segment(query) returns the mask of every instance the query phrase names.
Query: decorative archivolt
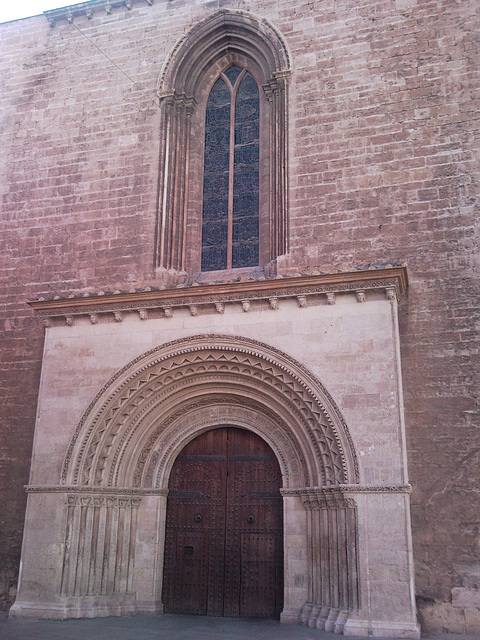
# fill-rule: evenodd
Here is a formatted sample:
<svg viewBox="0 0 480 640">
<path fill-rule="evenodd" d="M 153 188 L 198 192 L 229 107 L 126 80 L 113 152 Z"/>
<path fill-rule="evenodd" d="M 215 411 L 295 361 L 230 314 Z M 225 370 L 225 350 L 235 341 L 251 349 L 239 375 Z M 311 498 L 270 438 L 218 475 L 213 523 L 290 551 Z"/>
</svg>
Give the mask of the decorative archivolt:
<svg viewBox="0 0 480 640">
<path fill-rule="evenodd" d="M 336 405 L 325 389 L 306 368 L 285 354 L 262 343 L 241 337 L 201 335 L 175 341 L 152 350 L 136 359 L 115 375 L 99 393 L 84 415 L 72 439 L 64 463 L 61 480 L 63 484 L 96 487 L 133 487 L 157 489 L 167 486 L 169 471 L 177 454 L 189 439 L 208 429 L 227 424 L 251 429 L 265 439 L 274 450 L 281 466 L 285 486 L 328 486 L 358 482 L 358 467 L 351 439 L 346 425 Z"/>
<path fill-rule="evenodd" d="M 265 19 L 243 11 L 223 9 L 217 12 L 199 23 L 179 39 L 164 63 L 158 83 L 158 96 L 163 97 L 173 91 L 187 97 L 195 96 L 198 89 L 198 83 L 204 71 L 226 52 L 243 54 L 253 58 L 263 72 L 263 83 L 274 78 L 275 74 L 289 73 L 291 68 L 291 58 L 284 37 Z"/>
<path fill-rule="evenodd" d="M 177 453 L 186 443 L 204 430 L 217 426 L 232 425 L 252 430 L 266 440 L 274 450 L 280 465 L 285 486 L 290 486 L 294 481 L 307 476 L 306 462 L 301 450 L 275 414 L 266 407 L 258 404 L 251 398 L 245 398 L 233 393 L 226 395 L 215 393 L 194 398 L 190 403 L 187 402 L 154 429 L 148 439 L 143 441 L 140 455 L 133 460 L 135 467 L 126 475 L 133 478 L 133 487 L 154 488 L 167 486 L 169 474 Z"/>
</svg>

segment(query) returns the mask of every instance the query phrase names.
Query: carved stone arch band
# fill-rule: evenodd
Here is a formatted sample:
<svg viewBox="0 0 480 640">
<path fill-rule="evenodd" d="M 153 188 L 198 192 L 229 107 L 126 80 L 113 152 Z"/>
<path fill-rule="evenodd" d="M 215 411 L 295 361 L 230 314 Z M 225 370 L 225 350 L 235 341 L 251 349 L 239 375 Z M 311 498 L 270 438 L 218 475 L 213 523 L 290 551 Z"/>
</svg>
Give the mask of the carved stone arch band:
<svg viewBox="0 0 480 640">
<path fill-rule="evenodd" d="M 70 443 L 61 474 L 62 484 L 98 487 L 129 487 L 155 488 L 162 487 L 175 453 L 190 439 L 202 431 L 225 423 L 249 428 L 264 438 L 276 453 L 284 479 L 284 486 L 329 486 L 358 482 L 358 464 L 350 434 L 337 406 L 325 388 L 308 369 L 284 353 L 263 343 L 242 337 L 207 334 L 181 339 L 158 347 L 140 356 L 116 373 L 93 400 L 81 420 Z"/>
<path fill-rule="evenodd" d="M 139 457 L 135 460 L 136 464 L 133 470 L 133 485 L 145 488 L 167 488 L 170 472 L 177 455 L 187 443 L 206 430 L 227 425 L 251 430 L 262 437 L 272 448 L 279 462 L 282 474 L 284 487 L 293 486 L 300 486 L 306 476 L 305 462 L 296 444 L 281 424 L 266 412 L 260 413 L 244 402 L 235 403 L 229 398 L 218 398 L 215 402 L 211 397 L 192 403 L 176 412 L 166 425 L 161 424 L 147 441 Z M 132 483 L 130 471 L 128 481 Z"/>
<path fill-rule="evenodd" d="M 165 63 L 160 76 L 158 88 L 161 109 L 160 148 L 156 250 L 156 268 L 188 273 L 199 269 L 197 241 L 201 230 L 202 170 L 203 131 L 206 101 L 214 79 L 232 63 L 248 69 L 263 90 L 260 107 L 260 120 L 261 124 L 260 149 L 262 171 L 260 203 L 260 266 L 266 267 L 288 251 L 287 178 L 287 81 L 291 67 L 290 55 L 284 39 L 272 25 L 265 20 L 241 11 L 221 10 L 194 27 L 178 41 Z"/>
</svg>

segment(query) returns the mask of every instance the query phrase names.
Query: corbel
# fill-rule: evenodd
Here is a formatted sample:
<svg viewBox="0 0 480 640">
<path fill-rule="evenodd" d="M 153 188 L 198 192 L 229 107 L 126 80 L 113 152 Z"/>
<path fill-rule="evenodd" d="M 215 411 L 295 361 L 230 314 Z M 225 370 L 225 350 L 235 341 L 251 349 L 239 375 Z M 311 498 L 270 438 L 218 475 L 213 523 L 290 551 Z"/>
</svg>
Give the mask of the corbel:
<svg viewBox="0 0 480 640">
<path fill-rule="evenodd" d="M 394 287 L 387 287 L 386 290 L 386 296 L 388 301 L 392 301 L 396 300 L 396 291 Z"/>
<path fill-rule="evenodd" d="M 279 307 L 278 302 L 278 298 L 274 297 L 273 297 L 269 299 L 269 304 L 271 309 L 274 310 L 278 310 Z"/>
</svg>

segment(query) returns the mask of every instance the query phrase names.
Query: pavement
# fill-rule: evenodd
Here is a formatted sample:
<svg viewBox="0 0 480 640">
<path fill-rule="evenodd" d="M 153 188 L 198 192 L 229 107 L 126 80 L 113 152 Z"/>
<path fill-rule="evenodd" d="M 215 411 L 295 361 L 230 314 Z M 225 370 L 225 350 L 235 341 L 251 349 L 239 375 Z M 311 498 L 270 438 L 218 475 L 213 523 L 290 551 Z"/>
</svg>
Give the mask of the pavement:
<svg viewBox="0 0 480 640">
<path fill-rule="evenodd" d="M 65 621 L 10 619 L 6 612 L 0 612 L 0 640 L 183 640 L 339 640 L 338 635 L 297 625 L 282 625 L 276 620 L 233 618 L 220 618 L 179 615 L 116 617 L 88 619 L 73 619 Z M 478 635 L 437 634 L 421 636 L 432 640 L 480 640 Z"/>
</svg>

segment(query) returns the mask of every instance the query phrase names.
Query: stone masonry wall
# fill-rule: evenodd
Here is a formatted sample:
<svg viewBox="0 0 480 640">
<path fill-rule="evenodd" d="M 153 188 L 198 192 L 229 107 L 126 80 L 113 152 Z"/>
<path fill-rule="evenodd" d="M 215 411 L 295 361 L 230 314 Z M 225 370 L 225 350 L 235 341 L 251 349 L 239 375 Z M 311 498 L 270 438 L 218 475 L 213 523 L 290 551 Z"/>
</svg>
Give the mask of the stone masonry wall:
<svg viewBox="0 0 480 640">
<path fill-rule="evenodd" d="M 14 597 L 25 506 L 23 484 L 27 484 L 42 353 L 43 329 L 26 301 L 41 296 L 159 285 L 153 274 L 160 116 L 154 93 L 162 65 L 180 35 L 220 8 L 245 10 L 268 19 L 285 37 L 293 58 L 293 72 L 289 89 L 289 155 L 291 250 L 285 268 L 287 273 L 357 269 L 377 265 L 406 263 L 411 285 L 401 304 L 402 349 L 414 540 L 420 622 L 427 628 L 460 632 L 480 631 L 480 519 L 479 498 L 480 438 L 478 424 L 478 342 L 474 324 L 478 314 L 478 252 L 475 216 L 478 168 L 477 117 L 479 3 L 475 0 L 299 0 L 155 1 L 151 7 L 145 1 L 106 12 L 60 21 L 52 28 L 42 16 L 0 25 L 1 148 L 0 161 L 0 327 L 3 333 L 0 362 L 0 551 L 0 604 L 7 609 Z"/>
</svg>

